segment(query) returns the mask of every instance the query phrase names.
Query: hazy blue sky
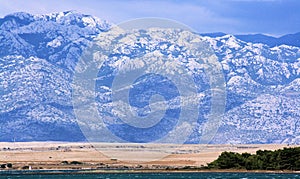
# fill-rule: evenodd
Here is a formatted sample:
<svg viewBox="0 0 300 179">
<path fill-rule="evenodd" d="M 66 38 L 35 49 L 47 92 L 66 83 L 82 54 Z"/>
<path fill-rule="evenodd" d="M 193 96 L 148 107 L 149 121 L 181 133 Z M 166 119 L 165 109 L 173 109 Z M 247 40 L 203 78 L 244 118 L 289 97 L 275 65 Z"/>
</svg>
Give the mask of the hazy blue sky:
<svg viewBox="0 0 300 179">
<path fill-rule="evenodd" d="M 35 14 L 41 14 L 71 10 L 75 10 L 82 13 L 96 16 L 114 23 L 118 23 L 135 18 L 150 17 L 161 17 L 176 20 L 187 25 L 200 32 L 224 32 L 236 34 L 247 33 L 261 33 L 277 35 L 300 32 L 300 0 L 198 0 L 145 0 L 80 0 L 0 0 L 0 16 L 2 17 L 10 13 L 21 11 L 29 12 Z"/>
</svg>

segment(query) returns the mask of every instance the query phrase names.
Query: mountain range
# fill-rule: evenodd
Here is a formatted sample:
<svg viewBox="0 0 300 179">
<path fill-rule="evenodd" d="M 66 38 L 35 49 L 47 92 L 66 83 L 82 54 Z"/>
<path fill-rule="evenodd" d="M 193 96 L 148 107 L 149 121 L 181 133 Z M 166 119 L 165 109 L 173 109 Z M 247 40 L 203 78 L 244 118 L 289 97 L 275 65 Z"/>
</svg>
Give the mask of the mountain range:
<svg viewBox="0 0 300 179">
<path fill-rule="evenodd" d="M 288 45 L 293 46 L 300 47 L 300 31 L 299 33 L 291 34 L 284 35 L 280 37 L 275 37 L 267 35 L 261 34 L 247 34 L 239 35 L 241 34 L 236 34 L 235 37 L 245 42 L 256 43 L 260 43 L 268 45 L 269 47 L 273 47 L 283 45 Z M 226 35 L 225 33 L 219 32 L 217 33 L 202 33 L 201 35 L 205 36 L 214 37 L 220 37 Z"/>
<path fill-rule="evenodd" d="M 110 30 L 111 23 L 92 16 L 71 11 L 42 15 L 34 15 L 22 12 L 8 15 L 0 19 L 0 141 L 82 141 L 86 140 L 77 123 L 72 104 L 72 83 L 75 67 L 81 55 L 97 35 Z M 214 51 L 222 67 L 226 85 L 226 109 L 221 121 L 221 126 L 211 143 L 300 143 L 300 33 L 286 35 L 277 38 L 260 34 L 250 35 L 233 35 L 222 33 L 201 34 L 201 39 L 207 42 Z M 168 44 L 168 39 L 162 39 L 160 43 L 155 44 L 149 49 L 143 44 L 139 44 L 138 50 L 162 49 L 161 44 L 167 45 L 170 54 L 175 54 L 176 44 Z M 191 143 L 198 143 L 201 132 L 196 128 L 186 142 Z M 129 55 L 137 49 L 129 49 Z M 128 53 L 120 50 L 120 54 Z M 186 63 L 193 65 L 191 61 Z M 202 118 L 198 122 L 199 126 Z"/>
</svg>

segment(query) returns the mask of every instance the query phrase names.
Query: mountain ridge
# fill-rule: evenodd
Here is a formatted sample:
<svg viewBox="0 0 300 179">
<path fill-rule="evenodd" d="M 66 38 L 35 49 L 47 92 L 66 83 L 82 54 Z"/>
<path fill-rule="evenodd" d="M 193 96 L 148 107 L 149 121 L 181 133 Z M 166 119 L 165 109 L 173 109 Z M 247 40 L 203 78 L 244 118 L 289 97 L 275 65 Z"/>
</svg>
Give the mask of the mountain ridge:
<svg viewBox="0 0 300 179">
<path fill-rule="evenodd" d="M 244 35 L 237 34 L 233 34 L 235 37 L 241 40 L 246 42 L 257 43 L 267 44 L 268 46 L 273 47 L 282 45 L 286 45 L 300 47 L 300 32 L 298 32 L 296 33 L 283 35 L 279 37 L 275 37 L 270 35 L 260 34 L 259 33 L 255 34 L 242 34 Z M 200 35 L 212 37 L 217 38 L 215 37 L 220 37 L 226 35 L 226 33 L 220 32 L 217 32 L 213 33 L 201 33 Z"/>
</svg>

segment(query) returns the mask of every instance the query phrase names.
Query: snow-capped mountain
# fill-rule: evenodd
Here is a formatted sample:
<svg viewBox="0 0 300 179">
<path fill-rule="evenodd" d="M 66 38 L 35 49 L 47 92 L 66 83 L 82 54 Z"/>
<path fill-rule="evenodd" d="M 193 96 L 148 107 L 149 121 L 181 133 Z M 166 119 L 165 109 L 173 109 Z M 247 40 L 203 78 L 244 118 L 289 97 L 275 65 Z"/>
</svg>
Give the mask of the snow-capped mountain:
<svg viewBox="0 0 300 179">
<path fill-rule="evenodd" d="M 17 13 L 5 16 L 0 21 L 0 141 L 25 141 L 48 140 L 81 141 L 85 139 L 77 124 L 72 105 L 72 91 L 71 84 L 74 73 L 74 69 L 83 51 L 97 35 L 110 30 L 111 25 L 107 22 L 91 16 L 71 11 L 38 16 L 25 13 Z M 297 34 L 285 37 L 295 40 L 287 44 L 279 37 L 280 42 L 271 45 L 264 40 L 257 42 L 255 36 L 236 36 L 219 33 L 217 34 L 202 34 L 201 39 L 207 41 L 214 50 L 222 67 L 226 83 L 226 111 L 222 119 L 222 124 L 212 143 L 300 143 L 300 57 L 299 38 Z M 124 51 L 120 51 L 127 55 L 140 50 L 156 51 L 177 56 L 180 51 L 180 45 L 166 43 L 169 39 L 161 39 L 161 41 L 148 48 L 149 42 L 139 42 L 135 49 Z M 193 143 L 199 142 L 200 131 L 196 129 L 186 142 Z M 194 64 L 188 61 L 189 66 Z M 176 32 L 170 34 L 177 35 Z"/>
</svg>

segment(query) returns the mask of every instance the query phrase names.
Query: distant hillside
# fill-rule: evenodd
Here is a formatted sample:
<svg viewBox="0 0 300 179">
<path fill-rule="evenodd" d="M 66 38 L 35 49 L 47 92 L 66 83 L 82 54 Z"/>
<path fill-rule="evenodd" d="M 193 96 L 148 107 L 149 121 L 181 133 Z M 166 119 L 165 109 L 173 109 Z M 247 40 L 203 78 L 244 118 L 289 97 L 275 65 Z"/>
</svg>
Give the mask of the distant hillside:
<svg viewBox="0 0 300 179">
<path fill-rule="evenodd" d="M 277 38 L 278 37 L 274 37 L 262 34 L 255 34 L 237 35 L 233 35 L 237 38 L 243 41 L 247 42 L 256 43 L 260 43 L 265 44 L 271 47 L 279 46 L 282 45 L 286 45 L 300 47 L 300 32 L 298 33 L 285 35 Z M 200 35 L 216 38 L 214 37 L 220 37 L 226 35 L 225 33 L 219 32 L 217 33 L 206 33 Z"/>
</svg>

